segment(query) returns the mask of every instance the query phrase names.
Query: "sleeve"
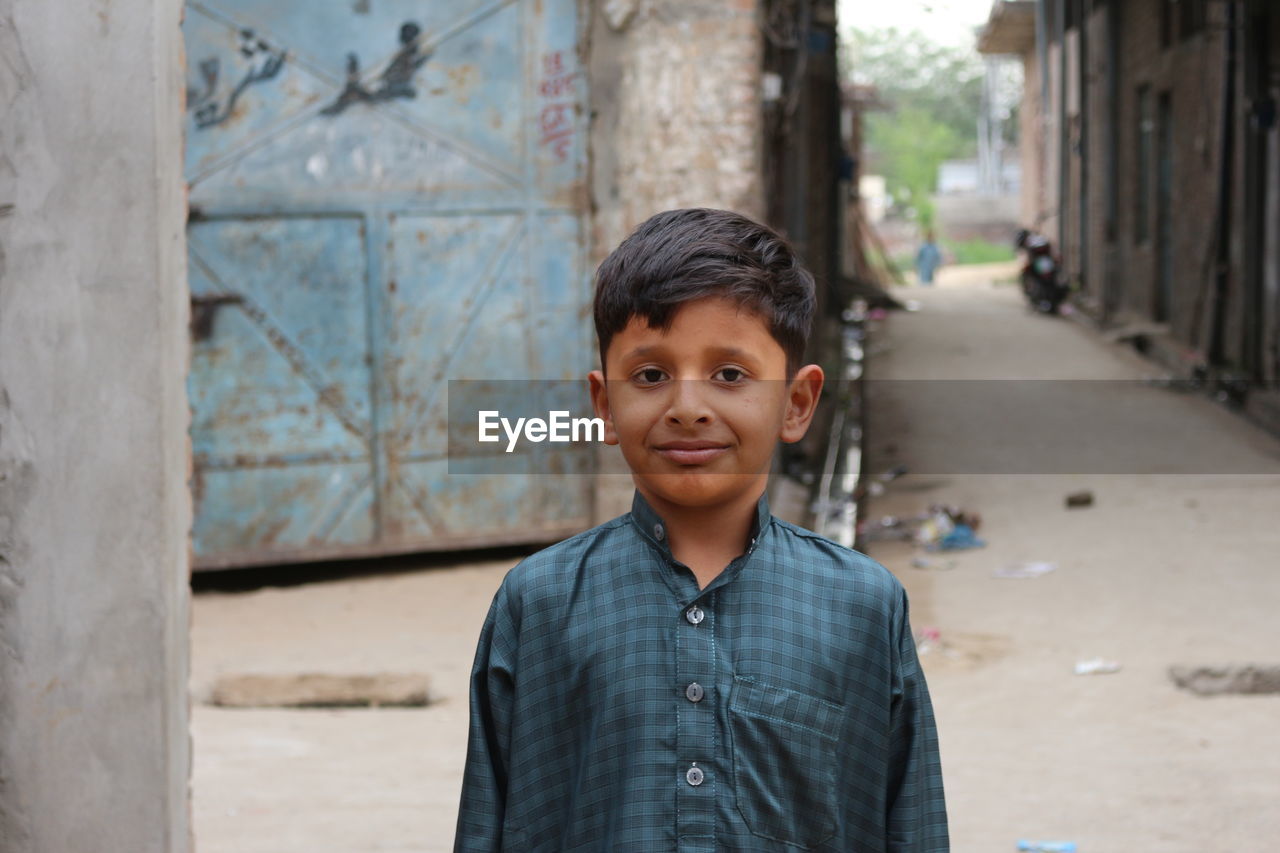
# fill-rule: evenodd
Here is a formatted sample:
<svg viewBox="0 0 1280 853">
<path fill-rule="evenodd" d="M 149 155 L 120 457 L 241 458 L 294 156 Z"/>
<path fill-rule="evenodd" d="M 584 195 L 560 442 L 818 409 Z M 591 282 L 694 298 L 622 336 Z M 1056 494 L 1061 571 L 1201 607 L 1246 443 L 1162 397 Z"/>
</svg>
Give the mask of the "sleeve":
<svg viewBox="0 0 1280 853">
<path fill-rule="evenodd" d="M 902 590 L 893 623 L 895 648 L 893 691 L 891 703 L 889 788 L 887 800 L 888 851 L 892 853 L 940 853 L 950 849 L 937 731 L 930 697 L 924 675 L 919 664 L 909 619 L 909 607 L 906 593 Z"/>
<path fill-rule="evenodd" d="M 509 585 L 505 580 L 495 596 L 481 631 L 470 679 L 470 707 L 468 745 L 454 848 L 455 853 L 495 853 L 503 849 L 503 829 L 507 796 L 518 629 Z"/>
</svg>

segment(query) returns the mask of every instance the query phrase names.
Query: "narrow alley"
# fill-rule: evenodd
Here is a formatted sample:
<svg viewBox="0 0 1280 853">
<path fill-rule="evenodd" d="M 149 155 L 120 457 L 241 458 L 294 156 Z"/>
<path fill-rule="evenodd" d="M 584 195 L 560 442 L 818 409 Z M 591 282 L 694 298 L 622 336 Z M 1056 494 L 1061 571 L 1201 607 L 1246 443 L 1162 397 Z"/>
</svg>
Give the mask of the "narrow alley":
<svg viewBox="0 0 1280 853">
<path fill-rule="evenodd" d="M 903 463 L 910 470 L 865 507 L 868 521 L 923 512 L 931 504 L 949 504 L 981 516 L 979 550 L 930 553 L 908 542 L 872 541 L 864 549 L 905 581 L 912 600 L 912 620 L 938 716 L 954 851 L 1011 850 L 1021 838 L 1069 840 L 1091 853 L 1236 851 L 1280 834 L 1280 782 L 1274 758 L 1280 748 L 1277 695 L 1196 695 L 1173 684 L 1169 667 L 1274 665 L 1280 638 L 1273 606 L 1279 598 L 1280 443 L 1205 397 L 1138 385 L 1159 372 L 1151 363 L 1070 320 L 1030 314 L 1015 286 L 946 282 L 940 286 L 899 289 L 894 295 L 921 303 L 918 313 L 894 312 L 873 335 L 869 367 L 868 467 L 872 473 Z M 1043 446 L 1045 471 L 1090 473 L 1038 473 L 1028 452 L 1011 461 L 997 446 L 984 454 L 982 429 L 994 398 L 1014 402 L 1025 384 L 1029 406 L 1046 404 L 1045 380 L 1068 380 L 1077 431 L 1052 437 L 1066 447 Z M 1052 563 L 1056 568 L 1035 578 L 999 578 L 994 572 L 1024 563 Z M 1075 664 L 1097 658 L 1120 664 L 1117 672 L 1076 676 Z M 1128 433 L 1088 427 L 1113 417 L 1121 395 Z M 1067 509 L 1065 496 L 1088 491 L 1093 506 Z M 1011 387 L 998 393 L 971 389 L 996 379 Z M 1175 474 L 1141 473 L 1143 464 L 1180 472 Z M 1018 418 L 1012 410 L 995 413 L 995 419 Z M 963 390 L 939 395 L 948 384 Z"/>
</svg>

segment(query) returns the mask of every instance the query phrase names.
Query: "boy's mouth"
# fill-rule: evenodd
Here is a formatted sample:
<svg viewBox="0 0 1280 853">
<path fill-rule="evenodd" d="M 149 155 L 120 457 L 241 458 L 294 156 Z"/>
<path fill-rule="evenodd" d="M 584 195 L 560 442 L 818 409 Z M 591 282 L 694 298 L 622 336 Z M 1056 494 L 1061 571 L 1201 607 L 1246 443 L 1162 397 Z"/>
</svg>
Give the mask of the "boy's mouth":
<svg viewBox="0 0 1280 853">
<path fill-rule="evenodd" d="M 728 445 L 711 441 L 699 440 L 677 440 L 663 443 L 655 446 L 656 451 L 666 459 L 680 465 L 693 465 L 706 463 L 728 450 Z"/>
</svg>

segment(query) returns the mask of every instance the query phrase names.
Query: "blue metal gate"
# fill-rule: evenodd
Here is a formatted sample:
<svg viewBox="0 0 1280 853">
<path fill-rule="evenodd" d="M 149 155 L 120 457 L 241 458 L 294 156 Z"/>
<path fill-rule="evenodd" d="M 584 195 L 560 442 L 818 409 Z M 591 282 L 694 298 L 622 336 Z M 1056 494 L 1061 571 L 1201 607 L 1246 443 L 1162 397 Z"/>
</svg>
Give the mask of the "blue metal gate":
<svg viewBox="0 0 1280 853">
<path fill-rule="evenodd" d="M 586 81 L 580 65 L 577 0 L 332 0 L 188 0 L 184 28 L 188 60 L 187 177 L 190 185 L 189 276 L 193 302 L 191 394 L 197 568 L 551 539 L 582 527 L 589 520 L 589 477 L 542 478 L 501 474 L 447 474 L 447 379 L 579 379 L 590 365 L 584 207 Z"/>
</svg>

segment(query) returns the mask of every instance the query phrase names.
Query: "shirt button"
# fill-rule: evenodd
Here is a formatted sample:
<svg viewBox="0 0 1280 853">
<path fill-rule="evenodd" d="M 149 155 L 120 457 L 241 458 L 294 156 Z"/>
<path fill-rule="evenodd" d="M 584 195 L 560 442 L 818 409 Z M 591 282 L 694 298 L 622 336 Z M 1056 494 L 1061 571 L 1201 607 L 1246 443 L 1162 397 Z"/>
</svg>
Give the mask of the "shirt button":
<svg viewBox="0 0 1280 853">
<path fill-rule="evenodd" d="M 653 533 L 656 539 L 660 541 L 664 540 L 665 536 L 665 527 L 660 523 L 656 523 L 653 528 Z"/>
<path fill-rule="evenodd" d="M 689 768 L 686 774 L 686 781 L 692 786 L 700 786 L 705 779 L 703 771 L 695 765 Z"/>
<path fill-rule="evenodd" d="M 704 690 L 702 686 L 696 682 L 692 682 L 686 689 L 686 695 L 689 700 L 690 701 L 695 703 L 700 701 L 704 696 Z"/>
<path fill-rule="evenodd" d="M 701 608 L 695 605 L 687 610 L 686 614 L 686 618 L 689 623 L 696 626 L 704 620 L 705 615 Z"/>
</svg>

